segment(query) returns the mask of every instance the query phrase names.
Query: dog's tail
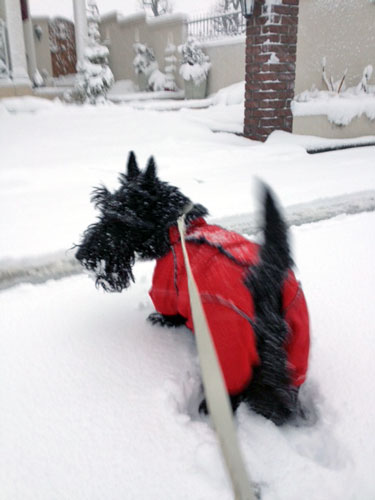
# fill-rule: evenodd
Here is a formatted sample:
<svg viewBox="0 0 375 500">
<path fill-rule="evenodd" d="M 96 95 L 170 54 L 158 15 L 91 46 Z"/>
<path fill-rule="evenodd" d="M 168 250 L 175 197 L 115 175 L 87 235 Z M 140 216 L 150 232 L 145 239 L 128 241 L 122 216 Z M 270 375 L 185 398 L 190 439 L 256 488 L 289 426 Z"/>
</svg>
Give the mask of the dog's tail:
<svg viewBox="0 0 375 500">
<path fill-rule="evenodd" d="M 247 398 L 254 410 L 273 420 L 277 423 L 282 423 L 292 410 L 293 404 L 288 371 L 286 353 L 284 347 L 288 330 L 282 311 L 282 289 L 284 281 L 292 264 L 289 246 L 287 225 L 269 187 L 262 185 L 264 214 L 263 227 L 264 241 L 259 250 L 259 261 L 257 265 L 250 268 L 245 279 L 245 284 L 248 288 L 253 298 L 255 311 L 254 326 L 258 353 L 260 358 L 260 365 L 254 371 L 253 378 L 248 391 Z"/>
<path fill-rule="evenodd" d="M 260 256 L 260 265 L 265 269 L 272 271 L 273 283 L 280 285 L 286 271 L 291 267 L 292 263 L 290 252 L 288 237 L 288 232 L 286 223 L 271 191 L 267 185 L 262 185 L 264 201 L 264 220 L 263 224 L 264 242 L 260 249 L 259 258 Z"/>
<path fill-rule="evenodd" d="M 272 304 L 272 309 L 276 310 L 279 303 L 281 288 L 284 280 L 288 271 L 293 264 L 290 252 L 287 226 L 280 209 L 270 188 L 266 185 L 262 183 L 263 211 L 263 236 L 264 240 L 259 250 L 259 261 L 257 265 L 251 268 L 246 279 L 246 285 L 250 288 L 256 304 L 256 306 L 263 303 Z"/>
</svg>

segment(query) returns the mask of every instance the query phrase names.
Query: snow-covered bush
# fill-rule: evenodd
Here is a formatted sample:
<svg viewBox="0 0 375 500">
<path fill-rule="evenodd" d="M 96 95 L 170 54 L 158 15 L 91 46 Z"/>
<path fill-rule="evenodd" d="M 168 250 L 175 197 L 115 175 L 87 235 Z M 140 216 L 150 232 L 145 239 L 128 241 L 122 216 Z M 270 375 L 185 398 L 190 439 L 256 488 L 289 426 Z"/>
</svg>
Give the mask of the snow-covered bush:
<svg viewBox="0 0 375 500">
<path fill-rule="evenodd" d="M 98 24 L 100 19 L 98 10 L 95 0 L 91 0 L 88 5 L 88 43 L 84 53 L 84 60 L 77 65 L 78 72 L 74 89 L 70 97 L 77 102 L 95 104 L 105 102 L 107 93 L 114 82 L 114 78 L 108 64 L 108 60 L 109 52 L 108 48 L 101 44 Z"/>
<path fill-rule="evenodd" d="M 175 79 L 175 75 L 177 64 L 177 59 L 175 55 L 176 51 L 176 46 L 169 42 L 165 50 L 165 90 L 173 91 L 177 90 L 177 87 Z"/>
<path fill-rule="evenodd" d="M 148 77 L 154 70 L 158 68 L 158 64 L 157 64 L 153 49 L 144 44 L 138 42 L 133 45 L 135 53 L 135 57 L 133 61 L 134 70 L 137 75 L 142 74 L 146 75 Z"/>
<path fill-rule="evenodd" d="M 366 66 L 363 72 L 362 78 L 360 82 L 357 87 L 357 91 L 360 92 L 369 93 L 370 91 L 369 81 L 372 75 L 373 71 L 373 66 L 371 65 L 367 65 L 369 66 Z"/>
<path fill-rule="evenodd" d="M 204 54 L 198 42 L 193 37 L 189 37 L 186 43 L 179 46 L 178 50 L 182 57 L 181 65 L 179 70 L 180 74 L 185 81 L 192 80 L 196 85 L 200 85 L 207 77 L 211 64 L 208 56 Z"/>
<path fill-rule="evenodd" d="M 164 91 L 166 88 L 166 75 L 158 69 L 155 69 L 151 74 L 148 80 L 149 85 L 149 89 L 153 91 Z"/>
</svg>

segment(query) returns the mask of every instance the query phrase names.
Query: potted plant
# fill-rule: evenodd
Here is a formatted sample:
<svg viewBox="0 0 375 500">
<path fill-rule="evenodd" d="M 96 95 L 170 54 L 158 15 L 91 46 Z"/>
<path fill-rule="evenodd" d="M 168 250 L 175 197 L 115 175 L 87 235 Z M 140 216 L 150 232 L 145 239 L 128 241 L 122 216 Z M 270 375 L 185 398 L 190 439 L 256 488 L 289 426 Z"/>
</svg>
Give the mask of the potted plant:
<svg viewBox="0 0 375 500">
<path fill-rule="evenodd" d="M 189 99 L 200 99 L 206 97 L 207 85 L 207 77 L 211 64 L 208 56 L 204 54 L 198 42 L 193 37 L 189 37 L 186 43 L 180 45 L 178 49 L 182 57 L 181 65 L 179 71 L 184 81 L 185 87 L 185 97 Z"/>
<path fill-rule="evenodd" d="M 139 43 L 138 42 L 134 44 L 135 57 L 133 61 L 133 65 L 138 78 L 138 83 L 140 91 L 144 91 L 149 90 L 149 78 L 153 71 L 158 68 L 155 56 L 153 50 L 145 44 Z"/>
</svg>

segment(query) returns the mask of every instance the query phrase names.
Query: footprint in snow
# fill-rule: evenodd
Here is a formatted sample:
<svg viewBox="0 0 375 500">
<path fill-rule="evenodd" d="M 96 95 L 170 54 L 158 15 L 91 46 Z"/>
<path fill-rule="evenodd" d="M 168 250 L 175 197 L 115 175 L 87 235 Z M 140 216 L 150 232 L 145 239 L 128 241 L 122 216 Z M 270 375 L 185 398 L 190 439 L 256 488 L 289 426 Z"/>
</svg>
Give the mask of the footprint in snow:
<svg viewBox="0 0 375 500">
<path fill-rule="evenodd" d="M 286 426 L 283 433 L 290 447 L 301 456 L 308 459 L 325 468 L 335 470 L 339 470 L 345 467 L 348 462 L 349 458 L 348 454 L 343 444 L 339 441 L 335 435 L 335 421 L 326 414 L 329 409 L 324 401 L 319 389 L 315 383 L 310 381 L 304 386 L 300 396 L 301 403 L 307 414 L 307 420 L 300 425 L 294 426 Z"/>
</svg>

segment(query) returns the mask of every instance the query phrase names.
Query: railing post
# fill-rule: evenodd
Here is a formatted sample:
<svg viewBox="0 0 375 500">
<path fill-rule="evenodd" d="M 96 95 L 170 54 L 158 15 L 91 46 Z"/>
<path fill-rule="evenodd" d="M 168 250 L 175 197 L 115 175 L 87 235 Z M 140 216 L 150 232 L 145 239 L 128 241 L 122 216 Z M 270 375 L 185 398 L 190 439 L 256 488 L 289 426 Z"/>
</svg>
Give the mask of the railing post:
<svg viewBox="0 0 375 500">
<path fill-rule="evenodd" d="M 245 34 L 246 26 L 240 11 L 236 12 L 233 12 L 218 14 L 214 16 L 198 16 L 188 21 L 188 34 L 202 41 L 207 40 L 220 38 L 220 36 L 237 36 Z"/>
</svg>

